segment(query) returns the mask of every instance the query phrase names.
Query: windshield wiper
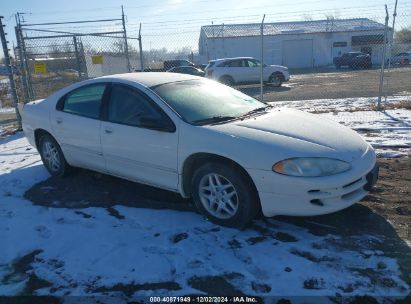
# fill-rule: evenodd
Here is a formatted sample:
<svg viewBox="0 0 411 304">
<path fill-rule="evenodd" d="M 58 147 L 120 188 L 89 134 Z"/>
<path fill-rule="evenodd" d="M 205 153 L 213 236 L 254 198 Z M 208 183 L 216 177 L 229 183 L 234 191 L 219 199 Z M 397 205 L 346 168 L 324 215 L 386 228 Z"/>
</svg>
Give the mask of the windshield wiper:
<svg viewBox="0 0 411 304">
<path fill-rule="evenodd" d="M 225 121 L 230 120 L 236 119 L 239 117 L 231 116 L 215 116 L 208 118 L 195 120 L 192 122 L 196 125 L 200 125 L 216 123 Z"/>
<path fill-rule="evenodd" d="M 270 105 L 268 105 L 264 107 L 260 107 L 252 110 L 240 116 L 242 118 L 250 116 L 254 114 L 264 112 L 268 109 L 272 108 L 274 106 Z"/>
</svg>

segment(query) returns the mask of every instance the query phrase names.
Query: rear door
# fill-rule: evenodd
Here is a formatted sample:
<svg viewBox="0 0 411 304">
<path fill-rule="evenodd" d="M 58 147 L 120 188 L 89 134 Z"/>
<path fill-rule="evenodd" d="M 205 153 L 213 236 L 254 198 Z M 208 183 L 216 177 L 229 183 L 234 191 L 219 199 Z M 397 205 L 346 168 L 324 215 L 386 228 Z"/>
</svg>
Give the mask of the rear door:
<svg viewBox="0 0 411 304">
<path fill-rule="evenodd" d="M 248 76 L 248 66 L 246 66 L 246 61 L 243 59 L 235 59 L 229 61 L 224 64 L 224 74 L 227 75 L 231 76 L 234 80 L 236 82 L 247 82 Z"/>
<path fill-rule="evenodd" d="M 101 142 L 107 168 L 110 174 L 176 191 L 178 183 L 177 162 L 178 131 L 172 121 L 150 97 L 135 87 L 122 84 L 112 84 L 107 102 L 104 106 L 104 111 L 101 132 Z M 165 125 L 171 127 L 166 130 Z"/>
<path fill-rule="evenodd" d="M 62 97 L 57 103 L 56 110 L 51 112 L 51 122 L 53 130 L 57 140 L 62 148 L 65 156 L 70 165 L 83 167 L 99 171 L 105 171 L 105 166 L 100 141 L 100 129 L 101 125 L 100 116 L 102 100 L 107 88 L 107 83 L 94 83 L 77 88 Z"/>
</svg>

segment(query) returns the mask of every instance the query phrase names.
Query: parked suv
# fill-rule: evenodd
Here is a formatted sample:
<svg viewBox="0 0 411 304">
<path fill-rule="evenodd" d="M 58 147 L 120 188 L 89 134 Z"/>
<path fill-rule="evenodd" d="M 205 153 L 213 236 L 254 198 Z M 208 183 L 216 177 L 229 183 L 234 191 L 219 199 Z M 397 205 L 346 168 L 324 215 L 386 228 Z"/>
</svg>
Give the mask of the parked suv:
<svg viewBox="0 0 411 304">
<path fill-rule="evenodd" d="M 349 53 L 345 53 L 340 57 L 336 57 L 333 59 L 335 67 L 339 69 L 343 66 L 348 66 L 348 67 L 353 69 L 360 68 L 371 68 L 372 66 L 371 57 L 369 54 L 361 52 L 347 52 Z"/>
<path fill-rule="evenodd" d="M 258 83 L 260 80 L 261 62 L 255 58 L 249 57 L 239 57 L 235 58 L 229 58 L 213 60 L 209 62 L 205 70 L 206 74 L 206 77 L 216 80 L 224 84 L 229 85 L 249 83 Z M 283 83 L 289 81 L 290 75 L 286 67 L 275 65 L 267 65 L 263 64 L 263 82 L 279 87 Z"/>
</svg>

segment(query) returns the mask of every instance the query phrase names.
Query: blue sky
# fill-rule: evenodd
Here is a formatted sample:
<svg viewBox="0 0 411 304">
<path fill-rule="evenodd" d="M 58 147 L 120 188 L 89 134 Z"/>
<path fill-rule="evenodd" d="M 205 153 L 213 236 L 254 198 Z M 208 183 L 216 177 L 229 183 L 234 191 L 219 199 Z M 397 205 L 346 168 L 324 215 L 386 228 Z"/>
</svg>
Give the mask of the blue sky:
<svg viewBox="0 0 411 304">
<path fill-rule="evenodd" d="M 293 0 L 254 0 L 250 1 L 234 0 L 219 1 L 215 0 L 163 0 L 159 1 L 147 0 L 134 1 L 130 0 L 117 1 L 111 0 L 75 0 L 67 1 L 45 0 L 34 1 L 26 0 L 0 0 L 0 13 L 5 17 L 6 29 L 9 34 L 9 40 L 14 41 L 14 29 L 15 24 L 14 15 L 17 12 L 27 13 L 24 17 L 26 21 L 32 23 L 58 21 L 68 21 L 89 19 L 120 18 L 120 5 L 123 4 L 127 18 L 127 28 L 129 36 L 137 36 L 139 22 L 143 23 L 144 48 L 159 48 L 162 44 L 172 48 L 186 44 L 191 47 L 196 47 L 200 25 L 210 24 L 259 22 L 263 14 L 267 14 L 266 22 L 302 20 L 307 19 L 324 19 L 326 15 L 334 15 L 341 18 L 362 17 L 372 18 L 382 22 L 384 17 L 384 3 L 388 4 L 391 15 L 395 0 Z M 400 14 L 408 10 L 408 19 L 410 19 L 411 0 L 399 0 L 399 10 Z M 410 24 L 410 20 L 402 20 L 398 25 L 403 26 Z"/>
</svg>

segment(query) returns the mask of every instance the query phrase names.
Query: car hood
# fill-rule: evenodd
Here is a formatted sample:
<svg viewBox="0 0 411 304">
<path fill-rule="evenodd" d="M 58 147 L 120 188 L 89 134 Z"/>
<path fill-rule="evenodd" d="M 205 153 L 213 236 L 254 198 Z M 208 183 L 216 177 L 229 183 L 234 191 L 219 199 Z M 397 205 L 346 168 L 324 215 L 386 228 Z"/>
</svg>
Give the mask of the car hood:
<svg viewBox="0 0 411 304">
<path fill-rule="evenodd" d="M 270 65 L 267 67 L 274 68 L 280 70 L 288 70 L 288 68 L 284 66 L 276 65 Z"/>
<path fill-rule="evenodd" d="M 240 138 L 270 146 L 278 154 L 283 154 L 283 157 L 327 157 L 340 159 L 349 162 L 351 162 L 360 157 L 366 152 L 369 146 L 356 132 L 333 121 L 315 115 L 292 109 L 283 108 L 281 109 L 272 109 L 268 113 L 246 119 L 210 126 L 213 130 L 223 133 L 232 137 Z"/>
</svg>

